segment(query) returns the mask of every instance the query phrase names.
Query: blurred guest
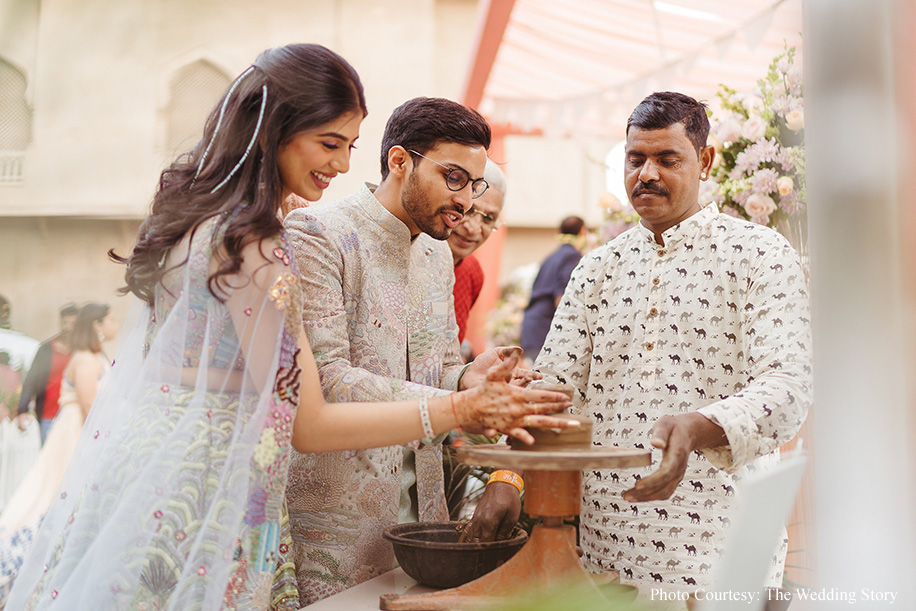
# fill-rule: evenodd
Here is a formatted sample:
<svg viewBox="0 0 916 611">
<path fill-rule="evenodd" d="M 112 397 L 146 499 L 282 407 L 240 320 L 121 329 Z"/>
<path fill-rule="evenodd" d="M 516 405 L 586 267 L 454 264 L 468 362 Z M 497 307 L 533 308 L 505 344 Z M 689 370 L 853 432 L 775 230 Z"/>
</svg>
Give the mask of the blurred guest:
<svg viewBox="0 0 916 611">
<path fill-rule="evenodd" d="M 529 303 L 525 310 L 521 332 L 521 345 L 527 357 L 534 360 L 542 348 L 555 312 L 559 304 L 573 270 L 581 258 L 583 249 L 587 239 L 587 230 L 584 220 L 577 216 L 569 216 L 560 223 L 558 238 L 562 243 L 542 264 L 534 282 Z"/>
<path fill-rule="evenodd" d="M 0 349 L 9 353 L 11 367 L 23 375 L 31 365 L 39 345 L 39 342 L 21 333 L 12 330 L 10 318 L 11 314 L 9 301 L 4 296 L 0 294 Z"/>
<path fill-rule="evenodd" d="M 454 260 L 455 285 L 453 290 L 455 313 L 459 331 L 459 342 L 463 342 L 466 334 L 469 312 L 479 296 L 484 280 L 484 272 L 478 260 L 471 255 L 489 238 L 491 233 L 501 225 L 500 214 L 502 210 L 507 189 L 506 178 L 498 165 L 488 158 L 484 173 L 484 178 L 489 187 L 480 197 L 474 200 L 472 209 L 467 212 L 460 222 L 453 230 L 447 241 Z"/>
<path fill-rule="evenodd" d="M 70 337 L 79 309 L 75 304 L 69 303 L 61 308 L 59 317 L 60 329 L 58 334 L 40 344 L 24 382 L 18 405 L 18 424 L 23 431 L 29 418 L 28 413 L 34 399 L 35 416 L 40 424 L 40 437 L 43 445 L 54 419 L 58 412 L 62 373 L 69 363 L 71 352 Z"/>
<path fill-rule="evenodd" d="M 12 413 L 13 408 L 18 404 L 18 397 L 20 390 L 20 374 L 11 365 L 11 358 L 9 352 L 5 351 L 0 351 L 0 421 L 5 421 Z"/>
<path fill-rule="evenodd" d="M 0 600 L 4 599 L 28 551 L 40 523 L 57 491 L 80 436 L 82 426 L 94 399 L 101 379 L 109 368 L 109 361 L 102 351 L 102 342 L 115 339 L 118 327 L 107 305 L 88 303 L 79 310 L 69 339 L 72 355 L 62 377 L 59 416 L 54 421 L 45 444 L 33 466 L 11 497 L 0 518 L 0 590 Z"/>
</svg>

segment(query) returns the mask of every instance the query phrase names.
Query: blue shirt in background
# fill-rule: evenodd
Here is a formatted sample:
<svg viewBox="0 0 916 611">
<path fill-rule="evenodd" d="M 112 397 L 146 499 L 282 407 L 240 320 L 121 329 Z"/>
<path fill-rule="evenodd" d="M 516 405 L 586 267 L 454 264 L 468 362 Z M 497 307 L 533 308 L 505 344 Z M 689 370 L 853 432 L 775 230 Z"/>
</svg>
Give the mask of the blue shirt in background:
<svg viewBox="0 0 916 611">
<path fill-rule="evenodd" d="M 543 345 L 556 309 L 556 299 L 563 295 L 571 274 L 581 258 L 581 253 L 570 244 L 563 244 L 544 260 L 534 282 L 529 303 L 525 311 L 521 331 L 521 344 L 526 356 L 533 360 L 537 357 Z"/>
</svg>

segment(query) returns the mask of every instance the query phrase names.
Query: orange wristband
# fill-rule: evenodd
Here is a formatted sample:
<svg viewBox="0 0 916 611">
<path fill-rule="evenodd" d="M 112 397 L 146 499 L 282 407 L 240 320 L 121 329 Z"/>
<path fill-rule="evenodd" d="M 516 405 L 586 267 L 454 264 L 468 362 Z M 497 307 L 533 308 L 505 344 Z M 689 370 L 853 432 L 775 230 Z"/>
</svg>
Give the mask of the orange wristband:
<svg viewBox="0 0 916 611">
<path fill-rule="evenodd" d="M 503 482 L 508 483 L 516 487 L 520 495 L 524 488 L 524 482 L 521 476 L 512 471 L 506 470 L 496 470 L 490 474 L 487 483 L 487 485 L 494 482 Z"/>
</svg>

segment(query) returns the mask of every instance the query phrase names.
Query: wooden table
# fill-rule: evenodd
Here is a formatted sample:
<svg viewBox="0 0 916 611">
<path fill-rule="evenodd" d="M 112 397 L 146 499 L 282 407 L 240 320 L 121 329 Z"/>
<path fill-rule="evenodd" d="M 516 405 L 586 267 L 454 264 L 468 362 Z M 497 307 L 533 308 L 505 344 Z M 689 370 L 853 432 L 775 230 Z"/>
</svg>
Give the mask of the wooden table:
<svg viewBox="0 0 916 611">
<path fill-rule="evenodd" d="M 390 593 L 405 594 L 419 594 L 437 591 L 436 589 L 420 585 L 413 579 L 405 574 L 401 568 L 397 568 L 386 573 L 340 593 L 315 603 L 307 607 L 308 611 L 379 611 L 379 599 L 381 595 Z"/>
</svg>

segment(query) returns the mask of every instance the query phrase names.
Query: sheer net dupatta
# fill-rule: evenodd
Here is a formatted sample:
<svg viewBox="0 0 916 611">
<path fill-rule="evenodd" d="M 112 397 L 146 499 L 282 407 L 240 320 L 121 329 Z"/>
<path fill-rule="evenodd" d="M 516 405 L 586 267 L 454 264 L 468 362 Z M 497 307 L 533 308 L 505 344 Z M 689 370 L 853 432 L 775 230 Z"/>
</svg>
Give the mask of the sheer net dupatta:
<svg viewBox="0 0 916 611">
<path fill-rule="evenodd" d="M 71 465 L 15 587 L 9 608 L 36 608 L 58 599 L 69 608 L 154 609 L 266 608 L 278 559 L 282 503 L 289 457 L 292 426 L 298 401 L 298 369 L 295 363 L 300 300 L 297 281 L 285 243 L 268 241 L 246 247 L 242 271 L 223 284 L 224 303 L 214 298 L 207 288 L 208 270 L 214 269 L 211 241 L 215 222 L 201 227 L 189 248 L 176 245 L 165 264 L 170 267 L 188 258 L 188 263 L 168 273 L 158 291 L 154 310 L 138 302 L 132 308 L 133 325 L 120 344 L 113 367 L 90 412 Z"/>
</svg>

